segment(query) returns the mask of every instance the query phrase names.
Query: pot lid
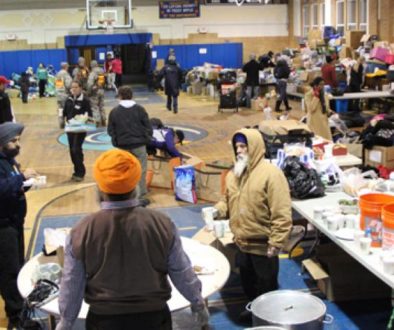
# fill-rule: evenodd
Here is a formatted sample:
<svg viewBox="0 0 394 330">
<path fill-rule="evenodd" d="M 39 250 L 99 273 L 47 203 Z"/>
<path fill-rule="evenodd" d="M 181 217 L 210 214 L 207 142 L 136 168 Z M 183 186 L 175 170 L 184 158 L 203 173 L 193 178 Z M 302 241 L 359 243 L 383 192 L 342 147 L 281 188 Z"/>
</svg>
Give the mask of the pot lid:
<svg viewBox="0 0 394 330">
<path fill-rule="evenodd" d="M 287 290 L 279 290 L 266 293 L 256 298 L 251 305 L 251 310 L 254 316 L 271 323 L 283 325 L 290 325 L 301 324 L 316 320 L 322 317 L 326 314 L 326 307 L 320 299 L 310 294 L 297 291 Z"/>
</svg>

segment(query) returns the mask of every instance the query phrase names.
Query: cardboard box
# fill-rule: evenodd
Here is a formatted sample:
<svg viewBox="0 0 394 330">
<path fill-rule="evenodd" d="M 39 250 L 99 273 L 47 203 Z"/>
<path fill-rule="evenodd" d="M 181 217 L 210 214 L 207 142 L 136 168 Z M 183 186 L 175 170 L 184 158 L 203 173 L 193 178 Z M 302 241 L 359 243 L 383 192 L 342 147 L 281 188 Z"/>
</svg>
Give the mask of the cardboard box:
<svg viewBox="0 0 394 330">
<path fill-rule="evenodd" d="M 347 46 L 343 47 L 342 47 L 341 51 L 339 53 L 339 57 L 342 58 L 352 58 L 353 56 L 352 57 L 353 52 L 352 48 L 351 48 Z"/>
<path fill-rule="evenodd" d="M 351 31 L 347 30 L 345 35 L 346 41 L 346 46 L 356 49 L 360 46 L 361 40 L 363 36 L 366 33 L 363 31 Z"/>
<path fill-rule="evenodd" d="M 216 238 L 213 231 L 208 231 L 204 228 L 200 229 L 192 238 L 196 240 L 203 244 L 209 245 L 217 249 L 226 256 L 230 264 L 230 269 L 237 272 L 236 268 L 236 254 L 238 249 L 233 241 L 233 233 L 225 233 L 225 236 L 222 238 Z"/>
<path fill-rule="evenodd" d="M 382 165 L 390 169 L 394 169 L 394 146 L 392 147 L 374 146 L 373 149 L 369 150 L 365 149 L 365 165 L 368 165 L 376 167 L 380 165 Z"/>
<path fill-rule="evenodd" d="M 251 109 L 255 111 L 263 111 L 264 109 L 268 104 L 268 100 L 264 98 L 260 98 L 259 96 L 259 98 L 251 100 Z"/>
<path fill-rule="evenodd" d="M 341 249 L 334 244 L 325 244 L 317 247 L 316 252 L 316 259 L 307 259 L 302 262 L 303 266 L 317 283 L 318 288 L 325 294 L 330 301 L 345 301 L 366 299 L 389 298 L 392 290 L 382 281 L 370 272 L 363 266 Z"/>
</svg>

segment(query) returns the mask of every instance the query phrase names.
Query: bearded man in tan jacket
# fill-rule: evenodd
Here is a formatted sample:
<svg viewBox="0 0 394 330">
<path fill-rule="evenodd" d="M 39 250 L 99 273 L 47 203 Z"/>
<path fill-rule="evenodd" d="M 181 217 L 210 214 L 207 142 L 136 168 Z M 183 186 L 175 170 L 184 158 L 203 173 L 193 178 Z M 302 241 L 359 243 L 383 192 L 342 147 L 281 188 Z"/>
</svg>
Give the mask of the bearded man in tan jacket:
<svg viewBox="0 0 394 330">
<path fill-rule="evenodd" d="M 279 252 L 286 242 L 290 233 L 292 225 L 290 192 L 286 178 L 280 169 L 264 160 L 265 144 L 259 131 L 255 129 L 241 129 L 233 135 L 232 142 L 235 158 L 235 164 L 233 170 L 226 176 L 226 189 L 225 194 L 215 206 L 218 218 L 229 218 L 231 231 L 234 235 L 234 240 L 239 249 L 238 260 L 242 285 L 245 293 L 250 301 L 262 294 L 278 288 Z"/>
</svg>

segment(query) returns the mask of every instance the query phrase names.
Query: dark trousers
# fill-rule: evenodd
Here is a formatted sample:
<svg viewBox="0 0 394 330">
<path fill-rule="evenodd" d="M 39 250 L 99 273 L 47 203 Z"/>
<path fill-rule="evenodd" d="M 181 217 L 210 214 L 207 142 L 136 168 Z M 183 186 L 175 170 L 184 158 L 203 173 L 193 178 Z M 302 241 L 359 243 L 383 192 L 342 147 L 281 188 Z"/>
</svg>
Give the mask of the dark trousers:
<svg viewBox="0 0 394 330">
<path fill-rule="evenodd" d="M 286 93 L 287 86 L 287 82 L 286 80 L 278 79 L 277 84 L 277 88 L 279 96 L 277 100 L 279 107 L 282 101 L 283 101 L 287 110 L 289 107 L 287 96 L 287 91 Z"/>
<path fill-rule="evenodd" d="M 47 83 L 47 80 L 39 80 L 39 97 L 43 97 L 45 93 L 45 87 Z"/>
<path fill-rule="evenodd" d="M 167 95 L 167 109 L 169 110 L 173 109 L 175 113 L 176 112 L 178 111 L 178 96 Z"/>
<path fill-rule="evenodd" d="M 246 253 L 238 251 L 237 258 L 237 262 L 240 270 L 241 282 L 244 291 L 250 302 L 257 297 L 264 293 L 278 289 L 278 281 L 277 281 L 279 269 L 279 257 L 274 257 L 268 258 L 267 256 L 263 256 Z"/>
<path fill-rule="evenodd" d="M 83 161 L 84 161 L 84 157 L 82 149 L 82 145 L 86 136 L 86 133 L 67 133 L 68 140 L 69 146 L 69 150 L 71 159 L 74 166 L 74 175 L 78 177 L 82 177 L 82 179 L 85 175 L 86 171 Z"/>
<path fill-rule="evenodd" d="M 115 77 L 115 84 L 118 89 L 122 84 L 122 74 L 116 74 Z"/>
<path fill-rule="evenodd" d="M 28 92 L 24 91 L 22 91 L 21 94 L 22 102 L 24 103 L 28 103 Z"/>
<path fill-rule="evenodd" d="M 24 247 L 23 228 L 17 228 L 8 226 L 0 228 L 0 293 L 5 303 L 5 311 L 10 321 L 16 320 L 23 307 L 23 299 L 20 294 L 17 287 L 17 276 L 24 262 Z"/>
<path fill-rule="evenodd" d="M 360 99 L 351 99 L 349 100 L 348 111 L 355 112 L 359 112 L 361 111 L 360 104 Z M 361 92 L 361 87 L 356 85 L 351 85 L 353 84 L 349 85 L 348 92 L 350 93 L 354 93 Z"/>
<path fill-rule="evenodd" d="M 172 325 L 171 314 L 167 306 L 166 308 L 160 311 L 150 312 L 119 315 L 101 315 L 95 314 L 89 310 L 86 320 L 86 329 L 89 330 L 131 330 L 129 329 L 138 330 L 172 330 Z"/>
</svg>

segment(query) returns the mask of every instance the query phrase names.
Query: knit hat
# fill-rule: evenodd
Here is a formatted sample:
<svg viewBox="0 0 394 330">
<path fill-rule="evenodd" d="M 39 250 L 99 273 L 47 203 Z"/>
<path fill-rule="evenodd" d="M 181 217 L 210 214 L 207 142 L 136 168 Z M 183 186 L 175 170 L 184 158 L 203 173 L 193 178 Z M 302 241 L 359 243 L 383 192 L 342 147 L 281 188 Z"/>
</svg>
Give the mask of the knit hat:
<svg viewBox="0 0 394 330">
<path fill-rule="evenodd" d="M 238 133 L 234 135 L 233 142 L 235 144 L 239 142 L 239 143 L 243 143 L 247 145 L 247 140 L 245 136 L 246 135 L 240 134 L 242 133 Z"/>
<path fill-rule="evenodd" d="M 6 122 L 2 124 L 0 124 L 0 146 L 4 146 L 14 138 L 19 135 L 23 132 L 24 127 L 22 124 L 11 122 Z"/>
<path fill-rule="evenodd" d="M 112 149 L 101 154 L 96 160 L 94 165 L 93 174 L 99 188 L 102 192 L 110 194 L 124 194 L 130 192 L 135 189 L 141 177 L 141 172 L 142 172 L 140 163 L 138 159 L 130 153 L 126 151 L 118 149 Z"/>
<path fill-rule="evenodd" d="M 4 84 L 6 85 L 10 83 L 10 81 L 4 76 L 0 76 L 0 84 Z"/>
</svg>

